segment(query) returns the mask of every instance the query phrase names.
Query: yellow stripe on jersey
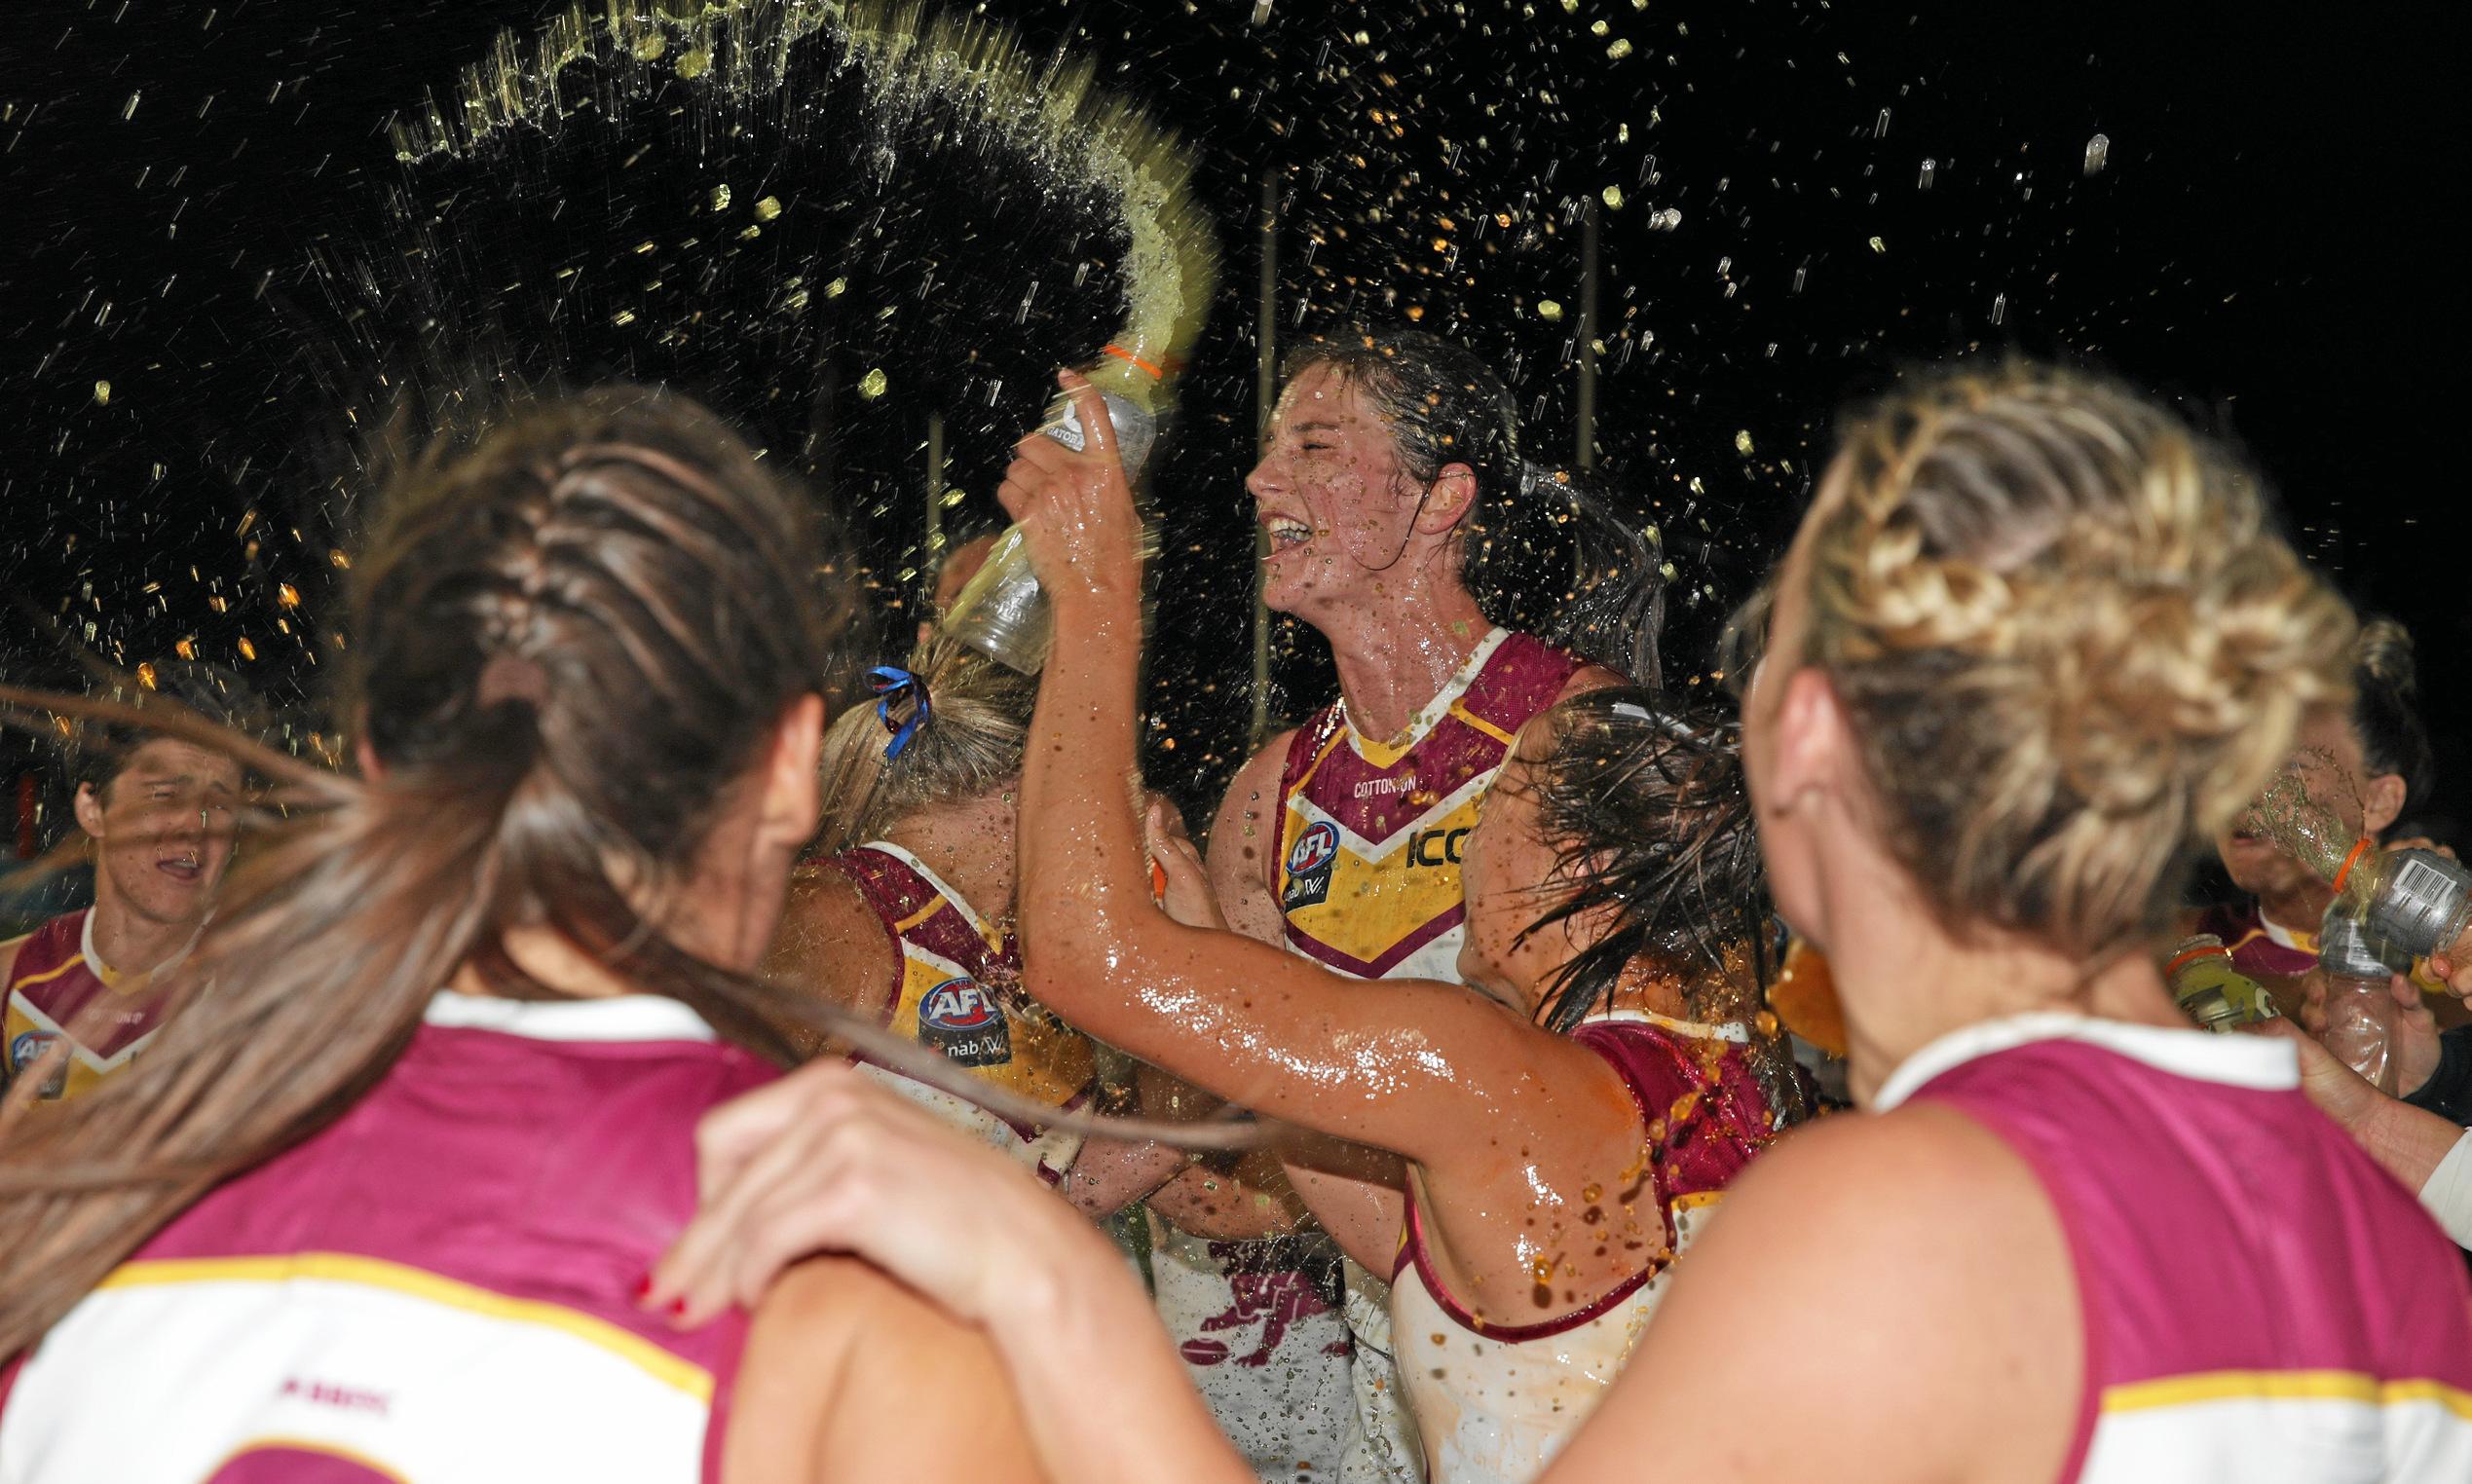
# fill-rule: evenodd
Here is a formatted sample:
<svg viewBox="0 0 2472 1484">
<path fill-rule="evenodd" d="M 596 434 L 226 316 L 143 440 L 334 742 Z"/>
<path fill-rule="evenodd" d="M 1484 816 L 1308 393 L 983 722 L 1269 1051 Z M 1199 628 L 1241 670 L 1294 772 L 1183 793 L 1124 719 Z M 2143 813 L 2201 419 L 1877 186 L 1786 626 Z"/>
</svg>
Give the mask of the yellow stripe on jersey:
<svg viewBox="0 0 2472 1484">
<path fill-rule="evenodd" d="M 2225 1371 L 2167 1378 L 2109 1387 L 2102 1395 L 2101 1410 L 2106 1413 L 2121 1413 L 2239 1399 L 2336 1400 L 2389 1405 L 2435 1401 L 2459 1418 L 2472 1422 L 2472 1393 L 2431 1379 L 2384 1380 L 2365 1373 L 2335 1370 L 2307 1371 Z"/>
<path fill-rule="evenodd" d="M 557 1330 L 624 1359 L 655 1380 L 709 1405 L 715 1386 L 710 1372 L 616 1324 L 553 1303 L 510 1297 L 412 1267 L 349 1253 L 305 1252 L 271 1256 L 131 1261 L 112 1271 L 95 1286 L 99 1289 L 221 1282 L 282 1282 L 304 1279 L 355 1284 L 394 1292 L 496 1319 Z"/>
<path fill-rule="evenodd" d="M 1478 716 L 1467 709 L 1464 703 L 1453 703 L 1448 714 L 1475 729 L 1508 747 L 1515 745 L 1516 739 L 1514 734 Z"/>
<path fill-rule="evenodd" d="M 949 904 L 940 896 L 935 896 L 911 914 L 895 924 L 892 931 L 897 938 L 910 932 L 945 909 Z"/>
<path fill-rule="evenodd" d="M 51 982 L 84 965 L 86 961 L 82 954 L 76 954 L 52 969 L 16 981 L 9 987 L 13 992 Z"/>
</svg>

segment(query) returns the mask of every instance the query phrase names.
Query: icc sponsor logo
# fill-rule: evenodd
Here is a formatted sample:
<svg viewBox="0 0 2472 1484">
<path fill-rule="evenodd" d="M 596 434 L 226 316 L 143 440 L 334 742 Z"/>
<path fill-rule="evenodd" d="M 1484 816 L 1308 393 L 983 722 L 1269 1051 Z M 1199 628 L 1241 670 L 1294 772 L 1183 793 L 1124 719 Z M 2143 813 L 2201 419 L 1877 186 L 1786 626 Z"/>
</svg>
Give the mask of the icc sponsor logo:
<svg viewBox="0 0 2472 1484">
<path fill-rule="evenodd" d="M 1410 833 L 1407 850 L 1409 862 L 1412 869 L 1461 864 L 1464 840 L 1472 831 L 1469 827 Z"/>
<path fill-rule="evenodd" d="M 1297 836 L 1286 859 L 1287 878 L 1280 897 L 1283 910 L 1292 911 L 1327 901 L 1337 848 L 1337 829 L 1327 821 L 1316 821 Z"/>
<path fill-rule="evenodd" d="M 918 1038 L 954 1061 L 966 1066 L 1000 1065 L 1010 1060 L 1009 1027 L 998 1005 L 984 987 L 967 976 L 946 980 L 928 990 L 918 1004 Z"/>
</svg>

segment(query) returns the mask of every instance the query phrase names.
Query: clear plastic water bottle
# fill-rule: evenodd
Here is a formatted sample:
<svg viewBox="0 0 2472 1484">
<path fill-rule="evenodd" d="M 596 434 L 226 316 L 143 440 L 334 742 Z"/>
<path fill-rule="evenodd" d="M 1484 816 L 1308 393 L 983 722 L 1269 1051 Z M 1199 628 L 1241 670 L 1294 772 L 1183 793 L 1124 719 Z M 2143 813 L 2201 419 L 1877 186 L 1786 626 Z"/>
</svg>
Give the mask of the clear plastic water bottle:
<svg viewBox="0 0 2472 1484">
<path fill-rule="evenodd" d="M 2393 1023 L 2398 1008 L 2389 987 L 2391 976 L 2399 970 L 2390 948 L 2370 937 L 2359 920 L 2345 911 L 2340 903 L 2330 909 L 2323 921 L 2318 946 L 2320 966 L 2325 982 L 2325 1028 L 2320 1039 L 2329 1051 L 2368 1081 L 2389 1094 L 2396 1094 L 2397 1064 L 2393 1052 Z"/>
<path fill-rule="evenodd" d="M 1039 585 L 1017 525 L 1001 534 L 983 566 L 953 602 L 940 629 L 1022 674 L 1036 675 L 1044 665 L 1052 635 L 1051 608 Z M 1155 440 L 1156 423 L 1149 413 L 1114 391 L 1102 393 L 1114 430 L 1117 452 L 1129 482 L 1139 482 Z M 1039 431 L 1078 453 L 1088 441 L 1071 399 L 1062 397 Z"/>
<path fill-rule="evenodd" d="M 2369 938 L 2419 957 L 2442 952 L 2451 959 L 2472 955 L 2472 872 L 2456 862 L 2422 848 L 2384 852 L 2370 838 L 2354 836 L 2332 810 L 2312 799 L 2299 777 L 2289 772 L 2274 782 L 2252 809 L 2249 819 L 2337 890 L 2336 909 L 2364 927 Z"/>
</svg>

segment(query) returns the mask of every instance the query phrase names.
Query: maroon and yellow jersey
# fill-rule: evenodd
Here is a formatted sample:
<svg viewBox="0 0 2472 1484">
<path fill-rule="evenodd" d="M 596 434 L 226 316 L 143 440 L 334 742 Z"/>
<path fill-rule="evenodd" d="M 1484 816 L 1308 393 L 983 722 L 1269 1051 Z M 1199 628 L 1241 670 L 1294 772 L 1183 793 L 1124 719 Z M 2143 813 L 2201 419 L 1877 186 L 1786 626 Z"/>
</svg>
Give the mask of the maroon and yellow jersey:
<svg viewBox="0 0 2472 1484">
<path fill-rule="evenodd" d="M 848 850 L 829 862 L 858 886 L 899 953 L 883 1003 L 884 1025 L 970 1069 L 975 1076 L 1055 1108 L 1076 1108 L 1091 1095 L 1097 1071 L 1091 1040 L 1020 993 L 1021 960 L 1012 935 L 977 913 L 966 900 L 909 851 L 878 841 Z M 907 1078 L 892 1077 L 898 1089 L 991 1144 L 1055 1175 L 1068 1167 L 1080 1139 L 1013 1124 Z"/>
<path fill-rule="evenodd" d="M 1281 846 L 1273 884 L 1290 948 L 1343 973 L 1362 978 L 1424 978 L 1455 982 L 1465 915 L 1459 861 L 1480 800 L 1506 760 L 1520 727 L 1551 704 L 1586 662 L 1526 635 L 1495 629 L 1398 737 L 1382 743 L 1359 735 L 1339 702 L 1316 714 L 1293 735 L 1281 781 Z"/>
<path fill-rule="evenodd" d="M 5 1032 L 10 1079 L 24 1076 L 56 1041 L 69 1042 L 68 1057 L 51 1071 L 37 1095 L 49 1099 L 78 1096 L 127 1064 L 155 1033 L 167 995 L 156 987 L 157 975 L 119 975 L 103 963 L 93 947 L 91 909 L 55 917 L 22 940 L 5 990 Z"/>
</svg>

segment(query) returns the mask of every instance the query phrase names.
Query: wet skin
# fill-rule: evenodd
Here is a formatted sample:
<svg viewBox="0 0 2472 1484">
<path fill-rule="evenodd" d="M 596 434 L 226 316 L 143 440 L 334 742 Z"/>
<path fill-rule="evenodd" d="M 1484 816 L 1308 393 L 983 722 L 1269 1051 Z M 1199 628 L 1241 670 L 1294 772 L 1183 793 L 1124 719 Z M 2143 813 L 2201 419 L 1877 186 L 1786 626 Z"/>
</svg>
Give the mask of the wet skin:
<svg viewBox="0 0 2472 1484">
<path fill-rule="evenodd" d="M 1468 967 L 1491 993 L 1441 982 L 1349 980 L 1261 942 L 1172 920 L 1152 906 L 1142 835 L 1125 781 L 1134 773 L 1135 677 L 1140 651 L 1139 558 L 1121 477 L 1095 458 L 1029 448 L 1007 480 L 1007 506 L 1023 524 L 1056 606 L 1057 635 L 1025 763 L 1024 816 L 1057 823 L 1021 837 L 1022 930 L 1030 992 L 1095 1035 L 1264 1115 L 1405 1157 L 1443 1280 L 1478 1314 L 1509 1324 L 1546 1321 L 1585 1305 L 1656 1260 L 1664 1234 L 1637 1112 L 1622 1080 L 1592 1051 L 1533 1024 L 1550 954 L 1511 949 L 1507 925 L 1534 918 L 1552 849 L 1517 823 L 1525 796 L 1519 766 L 1467 849 L 1472 885 L 1499 879 L 1519 884 L 1474 900 Z M 1166 852 L 1171 872 L 1207 900 L 1190 847 Z M 1396 1246 L 1355 1253 L 1385 1266 Z"/>
</svg>

